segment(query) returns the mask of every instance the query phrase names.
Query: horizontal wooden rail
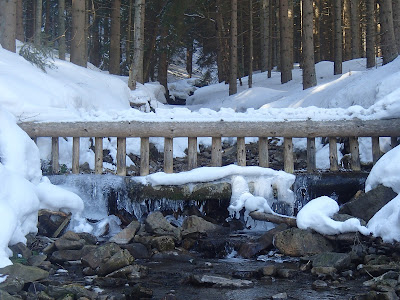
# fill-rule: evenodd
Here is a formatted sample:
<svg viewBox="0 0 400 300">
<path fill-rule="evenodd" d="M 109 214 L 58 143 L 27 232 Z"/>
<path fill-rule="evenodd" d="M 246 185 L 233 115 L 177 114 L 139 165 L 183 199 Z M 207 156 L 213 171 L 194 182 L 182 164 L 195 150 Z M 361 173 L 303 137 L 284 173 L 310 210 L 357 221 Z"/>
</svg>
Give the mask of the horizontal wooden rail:
<svg viewBox="0 0 400 300">
<path fill-rule="evenodd" d="M 126 137 L 141 137 L 140 162 L 140 175 L 146 175 L 150 173 L 149 154 L 149 137 L 164 137 L 164 172 L 173 173 L 173 137 L 188 137 L 188 146 L 187 169 L 190 170 L 197 167 L 197 137 L 212 137 L 210 166 L 222 166 L 223 149 L 221 137 L 237 137 L 237 165 L 246 166 L 246 152 L 245 137 L 259 137 L 259 155 L 258 164 L 262 167 L 269 167 L 268 137 L 283 137 L 283 167 L 286 172 L 293 173 L 294 169 L 293 137 L 307 138 L 307 172 L 313 172 L 317 171 L 315 137 L 329 137 L 329 149 L 330 171 L 339 171 L 337 152 L 337 138 L 348 137 L 350 149 L 350 166 L 353 171 L 361 171 L 358 137 L 371 137 L 373 161 L 374 165 L 381 155 L 379 144 L 379 137 L 391 137 L 392 148 L 397 146 L 400 133 L 400 119 L 380 120 L 357 120 L 329 121 L 302 121 L 272 122 L 268 121 L 252 122 L 230 122 L 226 121 L 210 122 L 135 121 L 125 122 L 72 122 L 50 123 L 22 123 L 18 125 L 33 138 L 42 137 L 52 137 L 52 173 L 59 173 L 59 137 L 73 137 L 72 166 L 72 173 L 79 173 L 79 137 L 90 137 L 95 138 L 95 173 L 100 175 L 103 171 L 103 137 L 117 137 L 117 150 L 116 173 L 124 177 L 127 173 L 126 162 Z"/>
<path fill-rule="evenodd" d="M 359 137 L 388 136 L 399 136 L 400 126 L 400 119 L 372 120 L 364 120 L 355 119 L 351 120 L 331 121 L 284 121 L 279 122 L 267 121 L 211 121 L 142 121 L 107 122 L 72 122 L 42 123 L 26 122 L 18 124 L 31 138 L 40 137 L 118 137 L 122 138 L 131 137 L 166 137 L 170 138 L 179 137 L 297 137 L 344 137 L 355 136 Z"/>
</svg>

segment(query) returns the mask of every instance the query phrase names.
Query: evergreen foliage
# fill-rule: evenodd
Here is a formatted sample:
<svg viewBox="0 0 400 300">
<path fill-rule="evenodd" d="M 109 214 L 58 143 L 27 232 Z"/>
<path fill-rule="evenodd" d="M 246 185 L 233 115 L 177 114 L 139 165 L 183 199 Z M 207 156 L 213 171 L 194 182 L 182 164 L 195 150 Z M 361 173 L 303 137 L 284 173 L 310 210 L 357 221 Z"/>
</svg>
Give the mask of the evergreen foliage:
<svg viewBox="0 0 400 300">
<path fill-rule="evenodd" d="M 25 59 L 46 73 L 46 68 L 52 69 L 57 67 L 53 63 L 54 61 L 54 57 L 52 48 L 45 46 L 41 46 L 37 47 L 32 43 L 24 43 L 22 47 L 20 48 L 19 53 Z"/>
</svg>

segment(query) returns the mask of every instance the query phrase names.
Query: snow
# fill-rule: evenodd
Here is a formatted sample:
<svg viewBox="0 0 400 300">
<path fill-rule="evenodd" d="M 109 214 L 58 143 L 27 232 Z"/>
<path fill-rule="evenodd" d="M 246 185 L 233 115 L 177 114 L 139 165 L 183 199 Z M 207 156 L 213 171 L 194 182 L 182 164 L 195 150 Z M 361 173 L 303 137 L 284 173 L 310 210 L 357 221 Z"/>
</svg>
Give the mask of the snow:
<svg viewBox="0 0 400 300">
<path fill-rule="evenodd" d="M 54 58 L 53 67 L 44 72 L 16 54 L 0 48 L 0 267 L 11 263 L 9 246 L 18 242 L 25 242 L 25 235 L 29 232 L 36 232 L 37 212 L 41 207 L 73 213 L 72 227 L 77 231 L 100 231 L 104 223 L 115 224 L 116 220 L 109 218 L 99 224 L 89 225 L 82 216 L 83 204 L 81 197 L 75 193 L 53 185 L 42 175 L 40 167 L 41 160 L 49 160 L 51 144 L 49 138 L 38 138 L 37 145 L 17 126 L 17 122 L 103 121 L 146 120 L 186 122 L 191 121 L 272 121 L 306 120 L 387 119 L 400 117 L 400 57 L 387 65 L 365 70 L 365 59 L 357 59 L 343 63 L 344 75 L 333 75 L 333 62 L 321 62 L 316 65 L 318 86 L 305 90 L 301 89 L 302 75 L 298 65 L 293 71 L 293 80 L 286 84 L 280 84 L 280 73 L 274 70 L 270 79 L 263 73 L 255 73 L 253 77 L 253 89 L 247 89 L 247 78 L 242 78 L 243 86 L 239 86 L 237 95 L 228 96 L 228 86 L 222 83 L 196 89 L 192 86 L 196 79 L 177 81 L 170 84 L 172 97 L 187 98 L 187 107 L 166 106 L 163 87 L 158 83 L 138 84 L 136 91 L 130 91 L 127 86 L 127 78 L 108 74 L 90 65 L 88 69 Z M 289 189 L 294 177 L 281 171 L 250 167 L 227 166 L 223 168 L 203 168 L 180 174 L 154 174 L 138 179 L 149 184 L 177 184 L 218 180 L 228 177 L 232 180 L 233 190 L 231 211 L 235 213 L 244 208 L 247 214 L 254 210 L 270 212 L 272 202 L 278 200 L 293 203 L 293 195 Z M 353 230 L 367 231 L 355 221 L 335 222 L 330 218 L 337 209 L 332 199 L 320 198 L 312 201 L 300 211 L 298 221 L 301 226 L 325 232 L 345 232 Z M 400 193 L 400 181 L 396 167 L 400 165 L 400 147 L 390 151 L 375 165 L 367 181 L 366 191 L 381 183 Z M 392 228 L 398 228 L 398 196 L 370 220 L 368 230 L 387 241 L 400 240 L 400 234 Z M 94 157 L 90 139 L 80 139 L 80 163 L 88 162 L 93 170 Z M 60 163 L 71 167 L 72 138 L 60 139 Z M 329 168 L 328 146 L 317 139 L 317 168 Z M 360 155 L 363 162 L 372 161 L 370 139 L 360 138 Z M 174 156 L 185 156 L 187 138 L 176 138 L 174 142 Z M 103 145 L 115 161 L 116 154 L 116 139 L 106 138 Z M 131 138 L 127 140 L 127 152 L 139 155 L 139 139 Z M 150 138 L 158 150 L 163 148 L 163 138 Z M 388 152 L 389 139 L 381 139 L 381 151 Z M 306 144 L 304 138 L 294 142 L 296 148 L 304 149 Z M 199 143 L 210 146 L 211 138 L 199 138 Z M 254 185 L 254 193 L 250 194 L 248 185 L 250 180 Z M 115 170 L 114 165 L 105 163 L 105 168 Z M 143 112 L 130 106 L 142 106 Z M 134 163 L 127 158 L 128 167 Z M 235 139 L 224 139 L 232 144 Z M 278 192 L 275 199 L 274 190 Z"/>
</svg>

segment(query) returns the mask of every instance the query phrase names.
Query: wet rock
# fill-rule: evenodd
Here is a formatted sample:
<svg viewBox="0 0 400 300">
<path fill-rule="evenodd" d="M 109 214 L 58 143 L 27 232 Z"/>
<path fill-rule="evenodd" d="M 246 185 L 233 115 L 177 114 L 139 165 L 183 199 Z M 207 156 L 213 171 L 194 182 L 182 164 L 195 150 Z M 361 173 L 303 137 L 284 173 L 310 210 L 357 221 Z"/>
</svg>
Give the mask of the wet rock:
<svg viewBox="0 0 400 300">
<path fill-rule="evenodd" d="M 188 279 L 190 283 L 197 285 L 213 286 L 225 288 L 249 288 L 254 286 L 254 282 L 247 280 L 235 279 L 231 279 L 219 276 L 203 275 L 190 275 Z"/>
<path fill-rule="evenodd" d="M 89 267 L 94 270 L 98 268 L 101 264 L 112 256 L 116 253 L 122 249 L 119 246 L 114 243 L 108 243 L 101 246 L 97 247 L 92 251 L 91 251 L 82 257 L 82 262 L 84 265 Z"/>
<path fill-rule="evenodd" d="M 94 292 L 88 290 L 83 286 L 76 284 L 69 284 L 67 285 L 59 285 L 61 286 L 50 285 L 47 290 L 47 294 L 52 297 L 55 298 L 59 299 L 64 297 L 68 295 L 74 295 L 74 298 L 85 297 L 89 299 L 96 299 L 97 294 Z"/>
<path fill-rule="evenodd" d="M 288 297 L 287 293 L 283 292 L 284 293 L 279 293 L 272 296 L 271 299 L 274 300 L 288 299 Z"/>
<path fill-rule="evenodd" d="M 380 185 L 367 193 L 357 193 L 353 199 L 346 203 L 340 208 L 339 213 L 349 214 L 353 216 L 365 220 L 367 223 L 375 214 L 375 213 L 395 197 L 398 195 L 390 188 L 386 187 L 382 185 Z"/>
<path fill-rule="evenodd" d="M 31 266 L 27 266 L 17 263 L 12 264 L 14 265 L 10 265 L 3 268 L 0 268 L 0 274 L 9 275 L 8 279 L 6 280 L 13 278 L 18 278 L 25 282 L 32 282 L 37 281 L 48 278 L 49 274 L 48 272 L 39 268 Z"/>
<path fill-rule="evenodd" d="M 106 277 L 120 278 L 124 278 L 130 280 L 132 280 L 146 277 L 148 274 L 148 268 L 137 264 L 132 264 L 134 265 L 129 265 L 113 272 L 107 275 Z"/>
<path fill-rule="evenodd" d="M 354 216 L 347 214 L 341 214 L 337 213 L 332 216 L 332 218 L 333 220 L 341 222 L 344 222 L 352 218 L 354 218 Z M 367 222 L 362 219 L 357 219 L 359 220 L 361 225 L 364 226 L 366 226 Z"/>
<path fill-rule="evenodd" d="M 276 227 L 268 231 L 260 237 L 257 241 L 253 242 L 249 242 L 243 243 L 239 249 L 238 254 L 244 258 L 250 258 L 254 256 L 258 253 L 273 246 L 273 239 L 275 234 L 288 228 L 286 227 L 289 227 L 285 224 L 281 224 Z"/>
<path fill-rule="evenodd" d="M 129 225 L 117 234 L 114 236 L 110 238 L 110 242 L 113 242 L 117 244 L 128 244 L 134 237 L 137 232 L 140 228 L 140 223 L 137 221 L 132 221 Z"/>
<path fill-rule="evenodd" d="M 147 232 L 152 233 L 159 236 L 164 236 L 168 235 L 173 236 L 175 240 L 180 241 L 181 239 L 181 232 L 180 228 L 175 227 L 170 224 L 165 218 L 161 212 L 157 211 L 152 213 L 146 218 L 145 224 L 146 228 L 145 226 Z"/>
<path fill-rule="evenodd" d="M 313 267 L 332 267 L 337 269 L 338 270 L 342 270 L 350 267 L 351 262 L 351 258 L 349 254 L 347 253 L 326 252 L 324 253 L 318 254 L 312 257 L 311 258 Z"/>
<path fill-rule="evenodd" d="M 96 271 L 101 276 L 105 275 L 131 264 L 134 260 L 134 259 L 128 250 L 123 250 L 121 249 L 106 261 L 106 262 L 102 263 Z"/>
<path fill-rule="evenodd" d="M 327 283 L 325 281 L 321 280 L 315 280 L 312 284 L 312 289 L 317 290 L 327 290 L 329 288 Z"/>
<path fill-rule="evenodd" d="M 19 300 L 22 298 L 12 296 L 7 292 L 1 289 L 0 290 L 0 299 L 3 300 Z"/>
<path fill-rule="evenodd" d="M 98 243 L 97 238 L 95 235 L 89 233 L 83 232 L 81 233 L 77 233 L 81 239 L 85 240 L 86 244 L 90 245 L 94 245 Z"/>
<path fill-rule="evenodd" d="M 8 293 L 13 294 L 20 292 L 23 288 L 25 283 L 21 278 L 15 277 L 8 277 L 4 282 L 0 283 L 0 290 L 2 290 Z"/>
<path fill-rule="evenodd" d="M 292 278 L 299 272 L 297 270 L 284 268 L 279 268 L 281 269 L 277 269 L 277 271 L 276 275 L 281 278 L 287 278 L 285 279 Z"/>
<path fill-rule="evenodd" d="M 104 288 L 107 287 L 109 288 L 114 287 L 118 287 L 125 286 L 128 282 L 129 281 L 125 278 L 121 278 L 105 277 L 96 277 L 94 280 L 94 284 Z"/>
<path fill-rule="evenodd" d="M 270 265 L 263 267 L 261 270 L 263 275 L 266 276 L 275 276 L 275 275 L 277 271 L 277 267 L 274 265 Z"/>
<path fill-rule="evenodd" d="M 220 228 L 216 225 L 212 223 L 207 221 L 202 218 L 195 215 L 194 215 L 187 217 L 184 221 L 182 225 L 182 236 L 184 237 L 194 233 L 205 233 L 214 231 Z"/>
<path fill-rule="evenodd" d="M 50 257 L 50 261 L 54 263 L 63 263 L 67 261 L 72 261 L 81 259 L 82 255 L 82 250 L 62 250 L 60 251 L 54 251 Z"/>
<path fill-rule="evenodd" d="M 40 210 L 38 214 L 38 234 L 44 236 L 52 237 L 53 235 L 56 231 L 64 222 L 68 217 L 68 215 L 64 213 L 60 212 L 55 212 L 48 210 Z"/>
<path fill-rule="evenodd" d="M 159 236 L 152 239 L 151 246 L 161 252 L 174 250 L 175 246 L 175 244 L 174 239 L 170 236 Z"/>
<path fill-rule="evenodd" d="M 133 257 L 139 259 L 145 258 L 149 258 L 150 256 L 149 252 L 147 248 L 147 247 L 140 243 L 132 243 L 125 245 L 121 245 L 121 248 L 128 250 Z"/>
<path fill-rule="evenodd" d="M 43 254 L 38 254 L 40 255 L 35 255 L 31 256 L 28 260 L 28 264 L 31 266 L 33 266 L 37 267 L 41 265 L 47 258 L 47 255 Z"/>
<path fill-rule="evenodd" d="M 262 274 L 259 270 L 238 270 L 231 273 L 233 278 L 241 279 L 245 279 L 260 278 Z"/>
<path fill-rule="evenodd" d="M 386 286 L 391 288 L 395 288 L 398 284 L 399 272 L 391 271 L 390 271 L 380 275 L 382 276 L 375 277 L 370 280 L 364 282 L 363 285 L 366 286 L 370 287 L 374 289 L 378 289 L 379 287 Z M 382 288 L 379 289 L 382 290 Z"/>
<path fill-rule="evenodd" d="M 329 267 L 319 266 L 318 267 L 314 267 L 311 269 L 311 273 L 321 278 L 332 278 L 336 277 L 337 271 L 337 269 L 333 267 Z"/>
<path fill-rule="evenodd" d="M 279 232 L 274 236 L 274 243 L 276 247 L 279 251 L 285 255 L 292 256 L 301 256 L 317 254 L 325 252 L 332 251 L 333 247 L 330 241 L 323 236 L 317 233 L 308 230 L 304 230 L 297 228 L 291 228 L 286 230 Z"/>
<path fill-rule="evenodd" d="M 373 276 L 378 276 L 390 271 L 393 271 L 400 272 L 400 265 L 397 264 L 393 262 L 392 263 L 383 265 L 364 265 L 362 269 Z"/>
<path fill-rule="evenodd" d="M 227 248 L 228 250 L 228 242 L 226 239 L 217 237 L 213 237 L 209 238 L 198 240 L 197 245 L 194 249 L 203 254 L 201 255 L 206 258 L 222 258 L 226 257 L 228 253 Z"/>
<path fill-rule="evenodd" d="M 86 243 L 84 239 L 81 239 L 79 235 L 71 231 L 67 231 L 62 237 L 55 241 L 55 245 L 58 250 L 77 250 L 82 249 L 85 244 Z"/>
<path fill-rule="evenodd" d="M 12 251 L 14 256 L 18 256 L 18 255 L 25 259 L 29 259 L 32 255 L 32 251 L 23 243 L 20 242 L 16 244 L 10 247 L 10 248 Z"/>
</svg>

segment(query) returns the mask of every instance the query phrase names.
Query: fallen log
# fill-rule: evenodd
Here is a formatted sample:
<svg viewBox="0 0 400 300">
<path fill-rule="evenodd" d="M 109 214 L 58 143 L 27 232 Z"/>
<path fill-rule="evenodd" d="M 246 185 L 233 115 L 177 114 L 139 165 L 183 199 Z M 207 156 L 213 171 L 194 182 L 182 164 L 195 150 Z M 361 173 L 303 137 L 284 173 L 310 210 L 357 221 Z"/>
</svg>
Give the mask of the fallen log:
<svg viewBox="0 0 400 300">
<path fill-rule="evenodd" d="M 254 220 L 266 221 L 271 222 L 277 224 L 286 224 L 291 227 L 297 227 L 296 221 L 296 217 L 291 217 L 266 213 L 254 211 L 249 214 Z"/>
</svg>

